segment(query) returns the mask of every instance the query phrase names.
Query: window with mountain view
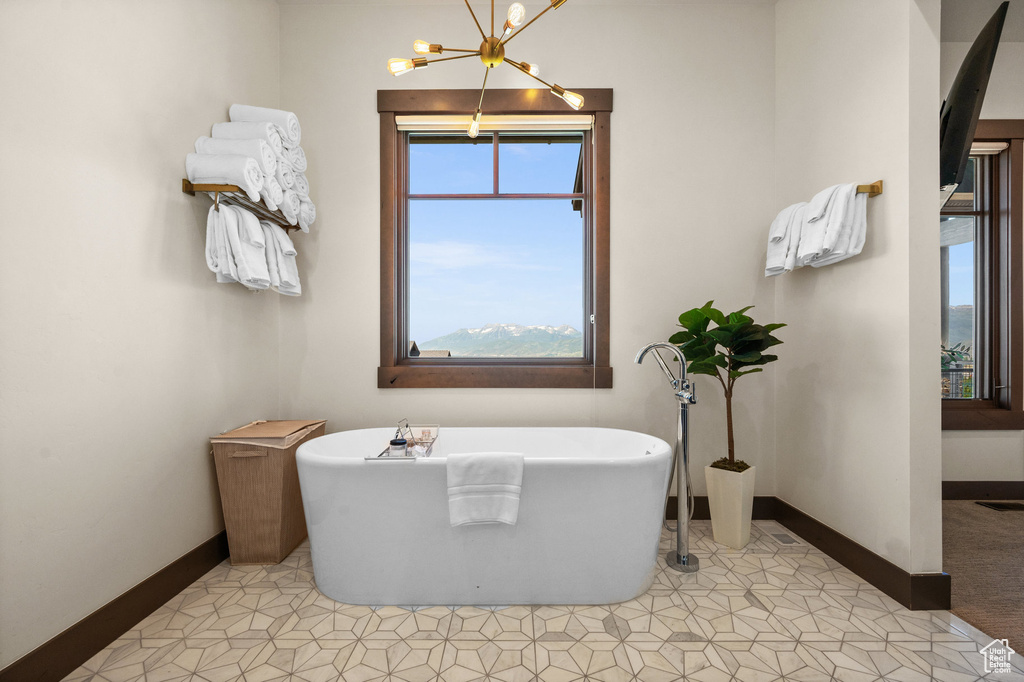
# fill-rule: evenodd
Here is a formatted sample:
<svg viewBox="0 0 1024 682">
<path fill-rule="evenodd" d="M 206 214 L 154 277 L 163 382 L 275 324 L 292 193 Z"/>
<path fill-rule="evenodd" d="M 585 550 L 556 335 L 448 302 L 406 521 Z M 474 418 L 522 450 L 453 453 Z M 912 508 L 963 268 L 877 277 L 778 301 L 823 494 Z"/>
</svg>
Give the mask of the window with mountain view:
<svg viewBox="0 0 1024 682">
<path fill-rule="evenodd" d="M 583 358 L 585 235 L 582 207 L 583 132 L 520 134 L 496 132 L 470 138 L 463 134 L 408 134 L 408 337 L 422 357 L 485 358 Z"/>
<path fill-rule="evenodd" d="M 475 139 L 466 135 L 466 112 L 476 108 L 479 91 L 378 91 L 378 110 L 381 116 L 382 221 L 381 364 L 378 370 L 378 387 L 524 387 L 611 388 L 611 369 L 608 362 L 608 232 L 610 90 L 584 91 L 586 104 L 579 112 L 566 109 L 564 102 L 544 91 L 487 91 L 482 129 Z"/>
</svg>

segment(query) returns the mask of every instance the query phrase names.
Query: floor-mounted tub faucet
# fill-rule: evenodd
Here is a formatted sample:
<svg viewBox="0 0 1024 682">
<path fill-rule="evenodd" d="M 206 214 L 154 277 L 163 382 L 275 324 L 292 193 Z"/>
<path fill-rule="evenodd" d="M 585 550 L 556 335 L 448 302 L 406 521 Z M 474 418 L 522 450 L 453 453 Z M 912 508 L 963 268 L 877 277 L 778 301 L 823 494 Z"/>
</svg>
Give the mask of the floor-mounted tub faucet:
<svg viewBox="0 0 1024 682">
<path fill-rule="evenodd" d="M 669 381 L 679 405 L 679 418 L 677 426 L 676 446 L 673 452 L 673 467 L 676 472 L 677 511 L 676 546 L 675 550 L 670 550 L 666 557 L 669 566 L 678 571 L 688 573 L 696 572 L 699 568 L 699 561 L 697 557 L 689 553 L 689 543 L 688 526 L 693 513 L 693 498 L 688 465 L 688 406 L 696 403 L 695 390 L 687 378 L 685 357 L 676 345 L 665 342 L 654 342 L 642 348 L 635 357 L 635 362 L 640 365 L 645 357 L 652 349 L 654 357 Z M 679 364 L 679 377 L 675 375 L 661 356 L 659 349 L 664 349 L 674 353 Z M 685 485 L 685 497 L 682 491 Z M 670 488 L 666 492 L 667 499 Z"/>
</svg>

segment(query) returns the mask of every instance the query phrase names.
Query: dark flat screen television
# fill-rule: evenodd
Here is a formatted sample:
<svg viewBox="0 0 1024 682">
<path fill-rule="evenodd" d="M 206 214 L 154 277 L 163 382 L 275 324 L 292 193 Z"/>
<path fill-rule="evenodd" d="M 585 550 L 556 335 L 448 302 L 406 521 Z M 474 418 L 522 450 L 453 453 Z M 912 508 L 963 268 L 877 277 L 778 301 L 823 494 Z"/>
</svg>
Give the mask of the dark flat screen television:
<svg viewBox="0 0 1024 682">
<path fill-rule="evenodd" d="M 1006 0 L 999 7 L 977 37 L 963 61 L 940 112 L 940 188 L 941 206 L 945 203 L 956 187 L 962 182 L 991 72 L 1009 4 Z"/>
</svg>

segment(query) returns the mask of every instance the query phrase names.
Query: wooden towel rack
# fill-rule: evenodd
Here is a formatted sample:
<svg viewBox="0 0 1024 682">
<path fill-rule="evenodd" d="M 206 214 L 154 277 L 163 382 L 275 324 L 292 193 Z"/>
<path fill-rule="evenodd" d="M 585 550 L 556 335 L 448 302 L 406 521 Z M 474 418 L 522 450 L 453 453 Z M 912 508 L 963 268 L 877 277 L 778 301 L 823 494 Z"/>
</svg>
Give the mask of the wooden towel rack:
<svg viewBox="0 0 1024 682">
<path fill-rule="evenodd" d="M 873 183 L 860 185 L 857 186 L 857 193 L 867 193 L 869 197 L 873 197 L 883 193 L 883 181 L 880 180 Z"/>
<path fill-rule="evenodd" d="M 272 211 L 261 200 L 253 203 L 239 186 L 227 184 L 195 184 L 186 179 L 182 179 L 182 192 L 194 196 L 196 192 L 207 192 L 214 193 L 215 207 L 219 210 L 220 201 L 245 208 L 256 214 L 262 219 L 278 225 L 288 231 L 299 229 L 298 225 L 291 225 L 280 210 Z"/>
</svg>

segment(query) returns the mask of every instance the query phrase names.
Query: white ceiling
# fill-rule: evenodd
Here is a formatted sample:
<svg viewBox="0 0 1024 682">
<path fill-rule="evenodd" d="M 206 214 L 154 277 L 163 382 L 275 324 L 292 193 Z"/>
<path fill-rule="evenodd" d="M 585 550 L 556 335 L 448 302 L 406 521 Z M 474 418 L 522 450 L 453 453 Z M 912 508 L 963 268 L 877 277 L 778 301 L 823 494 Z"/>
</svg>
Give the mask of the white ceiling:
<svg viewBox="0 0 1024 682">
<path fill-rule="evenodd" d="M 981 30 L 999 6 L 1001 0 L 941 0 L 941 41 L 946 42 L 973 42 Z M 1002 33 L 1001 42 L 1024 42 L 1024 0 L 1010 0 L 1010 5 Z"/>
</svg>

